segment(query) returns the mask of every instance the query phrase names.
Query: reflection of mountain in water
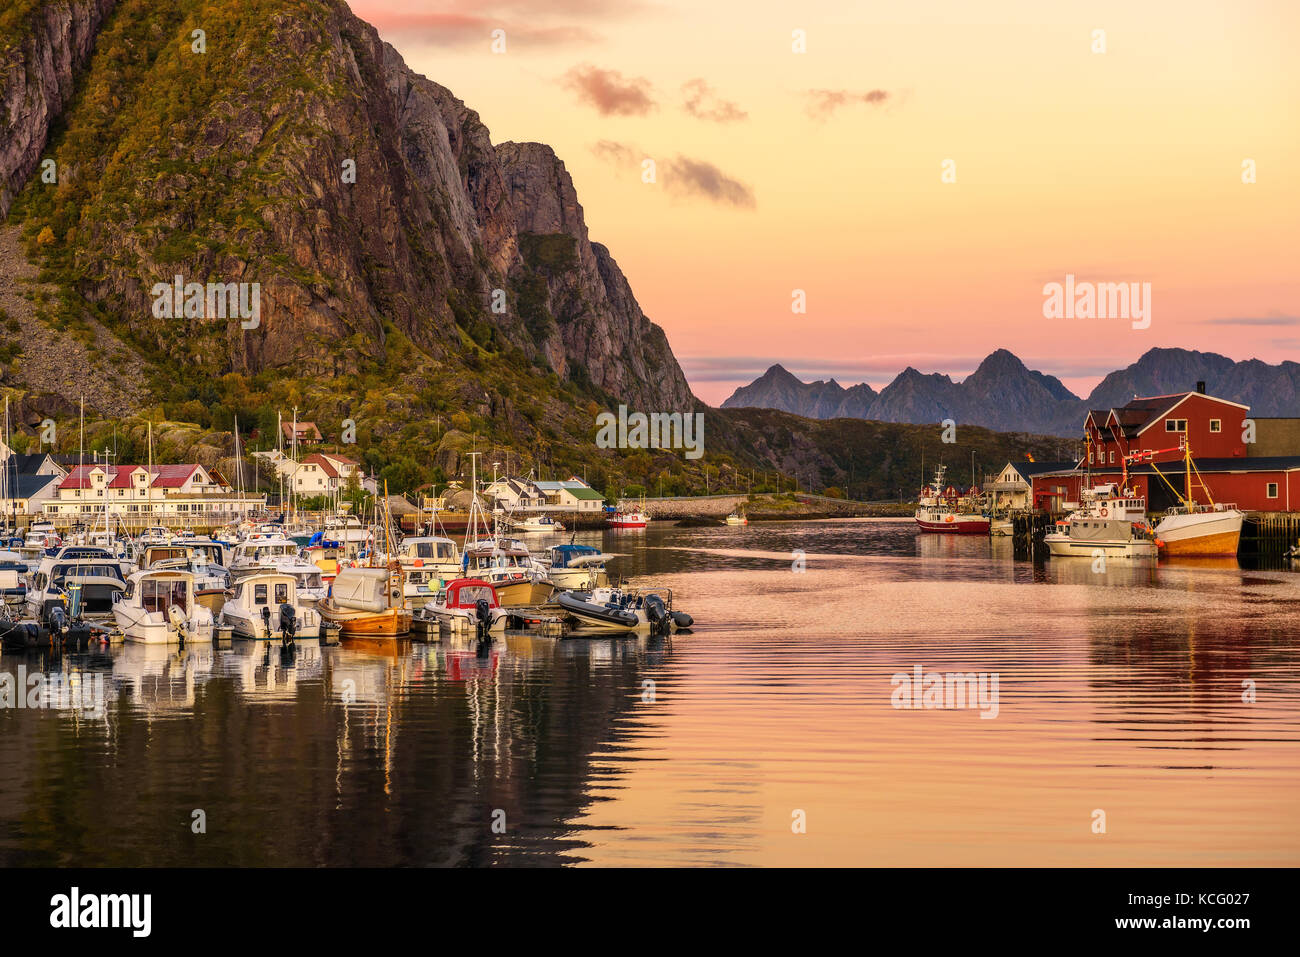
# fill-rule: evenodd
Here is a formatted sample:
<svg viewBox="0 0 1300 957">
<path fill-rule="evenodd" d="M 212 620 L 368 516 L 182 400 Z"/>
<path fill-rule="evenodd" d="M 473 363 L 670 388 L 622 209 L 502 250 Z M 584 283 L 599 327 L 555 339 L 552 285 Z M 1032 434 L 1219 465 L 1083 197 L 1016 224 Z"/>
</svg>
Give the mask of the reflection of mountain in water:
<svg viewBox="0 0 1300 957">
<path fill-rule="evenodd" d="M 94 656 L 68 656 L 111 662 L 114 697 L 100 722 L 58 723 L 47 714 L 13 712 L 0 722 L 0 864 L 157 865 L 473 865 L 505 860 L 543 864 L 570 862 L 577 849 L 565 826 L 589 804 L 592 754 L 621 733 L 614 729 L 639 696 L 643 661 L 653 666 L 660 655 L 630 641 L 557 642 L 513 637 L 482 654 L 470 642 L 392 647 L 326 647 L 303 641 L 294 660 L 282 660 L 278 648 L 237 641 L 232 647 L 186 649 L 128 645 Z M 206 833 L 194 834 L 190 826 L 197 808 L 206 815 Z M 496 811 L 504 811 L 504 834 L 492 830 Z"/>
</svg>

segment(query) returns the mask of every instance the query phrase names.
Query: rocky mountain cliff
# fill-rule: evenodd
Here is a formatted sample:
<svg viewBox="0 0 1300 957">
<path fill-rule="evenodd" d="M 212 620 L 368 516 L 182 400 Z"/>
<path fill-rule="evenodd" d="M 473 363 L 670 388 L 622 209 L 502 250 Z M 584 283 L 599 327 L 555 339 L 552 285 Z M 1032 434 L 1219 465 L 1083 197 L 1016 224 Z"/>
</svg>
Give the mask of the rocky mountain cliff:
<svg viewBox="0 0 1300 957">
<path fill-rule="evenodd" d="M 903 371 L 860 412 L 830 411 L 832 404 L 818 404 L 808 399 L 823 392 L 826 383 L 803 383 L 780 366 L 774 366 L 752 384 L 740 388 L 722 404 L 724 408 L 767 407 L 815 418 L 847 417 L 898 423 L 934 423 L 950 417 L 959 422 L 998 430 L 1068 436 L 1077 435 L 1088 410 L 1123 405 L 1136 395 L 1158 395 L 1191 390 L 1202 380 L 1211 394 L 1250 405 L 1256 416 L 1300 416 L 1300 364 L 1288 361 L 1273 366 L 1257 360 L 1237 362 L 1221 355 L 1177 349 L 1151 349 L 1128 368 L 1111 373 L 1083 400 L 1073 395 L 1057 378 L 1029 369 L 1012 353 L 1002 348 L 988 356 L 972 374 L 959 383 L 942 374 L 924 374 L 910 367 Z"/>
<path fill-rule="evenodd" d="M 389 361 L 392 348 L 408 342 L 452 373 L 465 350 L 512 348 L 541 370 L 642 409 L 685 410 L 695 401 L 662 331 L 644 315 L 606 248 L 590 242 L 571 178 L 553 151 L 540 144 L 493 144 L 479 117 L 446 89 L 416 73 L 340 0 L 241 0 L 237 3 L 75 0 L 31 4 L 23 39 L 2 53 L 0 100 L 5 106 L 0 172 L 8 197 L 26 180 L 10 219 L 22 224 L 29 251 L 65 291 L 56 319 L 95 316 L 152 359 L 212 378 L 232 373 L 332 377 Z M 260 319 L 255 325 L 198 308 L 159 318 L 154 287 L 179 275 L 185 283 L 259 283 Z M 30 175 L 46 155 L 57 160 L 57 186 Z M 62 131 L 45 143 L 60 110 Z"/>
<path fill-rule="evenodd" d="M 116 0 L 71 0 L 61 3 L 36 3 L 29 0 L 6 0 L 8 7 L 0 15 L 0 135 L 0 220 L 7 216 L 15 195 L 36 169 L 53 124 L 73 96 L 76 76 L 85 66 L 104 18 L 112 9 Z"/>
</svg>

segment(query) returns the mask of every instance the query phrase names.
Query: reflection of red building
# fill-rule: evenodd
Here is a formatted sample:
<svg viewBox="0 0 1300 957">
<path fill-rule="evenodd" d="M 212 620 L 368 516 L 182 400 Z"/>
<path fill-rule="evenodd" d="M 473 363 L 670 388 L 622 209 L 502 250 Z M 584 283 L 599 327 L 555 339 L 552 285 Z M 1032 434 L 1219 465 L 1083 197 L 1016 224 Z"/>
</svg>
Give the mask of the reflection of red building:
<svg viewBox="0 0 1300 957">
<path fill-rule="evenodd" d="M 1164 474 L 1180 493 L 1184 492 L 1183 441 L 1189 441 L 1196 466 L 1216 502 L 1233 503 L 1248 511 L 1300 511 L 1300 455 L 1250 457 L 1251 424 L 1248 406 L 1206 395 L 1200 385 L 1197 391 L 1164 396 L 1137 398 L 1118 408 L 1090 411 L 1083 424 L 1089 440 L 1089 457 L 1079 465 L 1090 472 L 1090 483 L 1123 482 L 1125 456 L 1143 453 L 1145 464 L 1128 467 L 1128 486 L 1146 498 L 1150 511 L 1162 511 L 1178 503 L 1177 498 L 1156 472 Z M 1033 476 L 1035 507 L 1059 512 L 1079 500 L 1084 478 L 1079 470 L 1061 470 Z M 1193 476 L 1192 498 L 1205 504 L 1208 495 Z"/>
</svg>

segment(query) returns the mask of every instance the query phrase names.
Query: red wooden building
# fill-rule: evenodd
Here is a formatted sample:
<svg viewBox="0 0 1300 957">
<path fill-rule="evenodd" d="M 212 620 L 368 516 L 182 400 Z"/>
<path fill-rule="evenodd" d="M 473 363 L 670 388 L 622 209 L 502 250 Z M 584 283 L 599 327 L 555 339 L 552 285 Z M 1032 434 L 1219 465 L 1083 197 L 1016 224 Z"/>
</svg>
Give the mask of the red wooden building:
<svg viewBox="0 0 1300 957">
<path fill-rule="evenodd" d="M 1127 471 L 1128 486 L 1147 499 L 1149 511 L 1162 511 L 1179 503 L 1165 479 L 1181 493 L 1186 493 L 1182 443 L 1188 441 L 1200 479 L 1193 473 L 1192 496 L 1198 502 L 1234 503 L 1246 511 L 1300 511 L 1300 455 L 1256 457 L 1250 455 L 1252 431 L 1248 406 L 1207 395 L 1201 383 L 1196 391 L 1164 396 L 1136 398 L 1119 408 L 1090 411 L 1084 423 L 1089 455 L 1076 469 L 1042 473 L 1033 477 L 1034 506 L 1059 513 L 1078 501 L 1085 480 L 1092 485 L 1125 481 L 1124 456 L 1142 453 L 1144 464 L 1131 464 Z"/>
</svg>

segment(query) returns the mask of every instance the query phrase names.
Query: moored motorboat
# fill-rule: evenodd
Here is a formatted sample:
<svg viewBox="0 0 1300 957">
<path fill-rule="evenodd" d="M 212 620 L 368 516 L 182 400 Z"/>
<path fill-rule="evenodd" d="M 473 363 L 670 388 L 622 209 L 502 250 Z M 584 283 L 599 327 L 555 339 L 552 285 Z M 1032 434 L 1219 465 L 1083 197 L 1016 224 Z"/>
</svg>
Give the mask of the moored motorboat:
<svg viewBox="0 0 1300 957">
<path fill-rule="evenodd" d="M 606 562 L 618 556 L 605 553 L 592 546 L 571 543 L 552 546 L 549 550 L 550 564 L 548 576 L 557 589 L 587 589 L 609 585 Z"/>
<path fill-rule="evenodd" d="M 620 509 L 613 512 L 607 519 L 608 526 L 612 528 L 627 529 L 642 529 L 646 528 L 650 520 L 649 516 L 644 512 L 639 510 L 631 510 L 625 511 Z"/>
<path fill-rule="evenodd" d="M 278 571 L 255 573 L 236 581 L 221 613 L 221 621 L 232 628 L 234 636 L 254 640 L 316 638 L 320 636 L 321 620 L 312 603 L 304 601 L 300 595 L 296 578 L 290 574 Z"/>
<path fill-rule="evenodd" d="M 746 515 L 743 510 L 738 509 L 728 515 L 725 520 L 725 524 L 731 526 L 743 526 L 748 524 L 748 520 Z"/>
<path fill-rule="evenodd" d="M 532 515 L 525 519 L 511 522 L 510 526 L 513 531 L 523 533 L 561 533 L 566 530 L 564 525 L 547 515 Z"/>
<path fill-rule="evenodd" d="M 465 632 L 504 633 L 507 613 L 500 603 L 494 588 L 491 583 L 483 579 L 455 579 L 432 601 L 415 613 L 417 623 L 426 623 L 447 628 L 454 633 Z"/>
<path fill-rule="evenodd" d="M 636 588 L 603 587 L 583 592 L 563 592 L 556 600 L 578 631 L 617 632 L 644 631 L 664 635 L 689 628 L 694 624 L 693 618 L 684 612 L 673 610 L 672 590 L 666 590 L 667 598 L 656 592 L 649 592 Z"/>
<path fill-rule="evenodd" d="M 404 600 L 400 566 L 395 561 L 387 567 L 375 566 L 350 567 L 341 569 L 331 585 L 330 595 L 317 606 L 323 620 L 338 627 L 342 637 L 396 638 L 407 634 L 411 631 L 412 613 Z"/>
<path fill-rule="evenodd" d="M 474 544 L 466 549 L 463 557 L 466 577 L 477 577 L 491 583 L 501 604 L 506 607 L 535 606 L 548 601 L 555 589 L 545 570 L 533 560 L 527 549 L 508 543 L 489 541 Z"/>
<path fill-rule="evenodd" d="M 137 572 L 131 575 L 124 590 L 113 604 L 113 615 L 126 641 L 150 644 L 167 644 L 211 642 L 213 637 L 213 616 L 210 610 L 197 603 L 194 594 L 194 575 L 184 570 L 156 569 Z"/>
</svg>

